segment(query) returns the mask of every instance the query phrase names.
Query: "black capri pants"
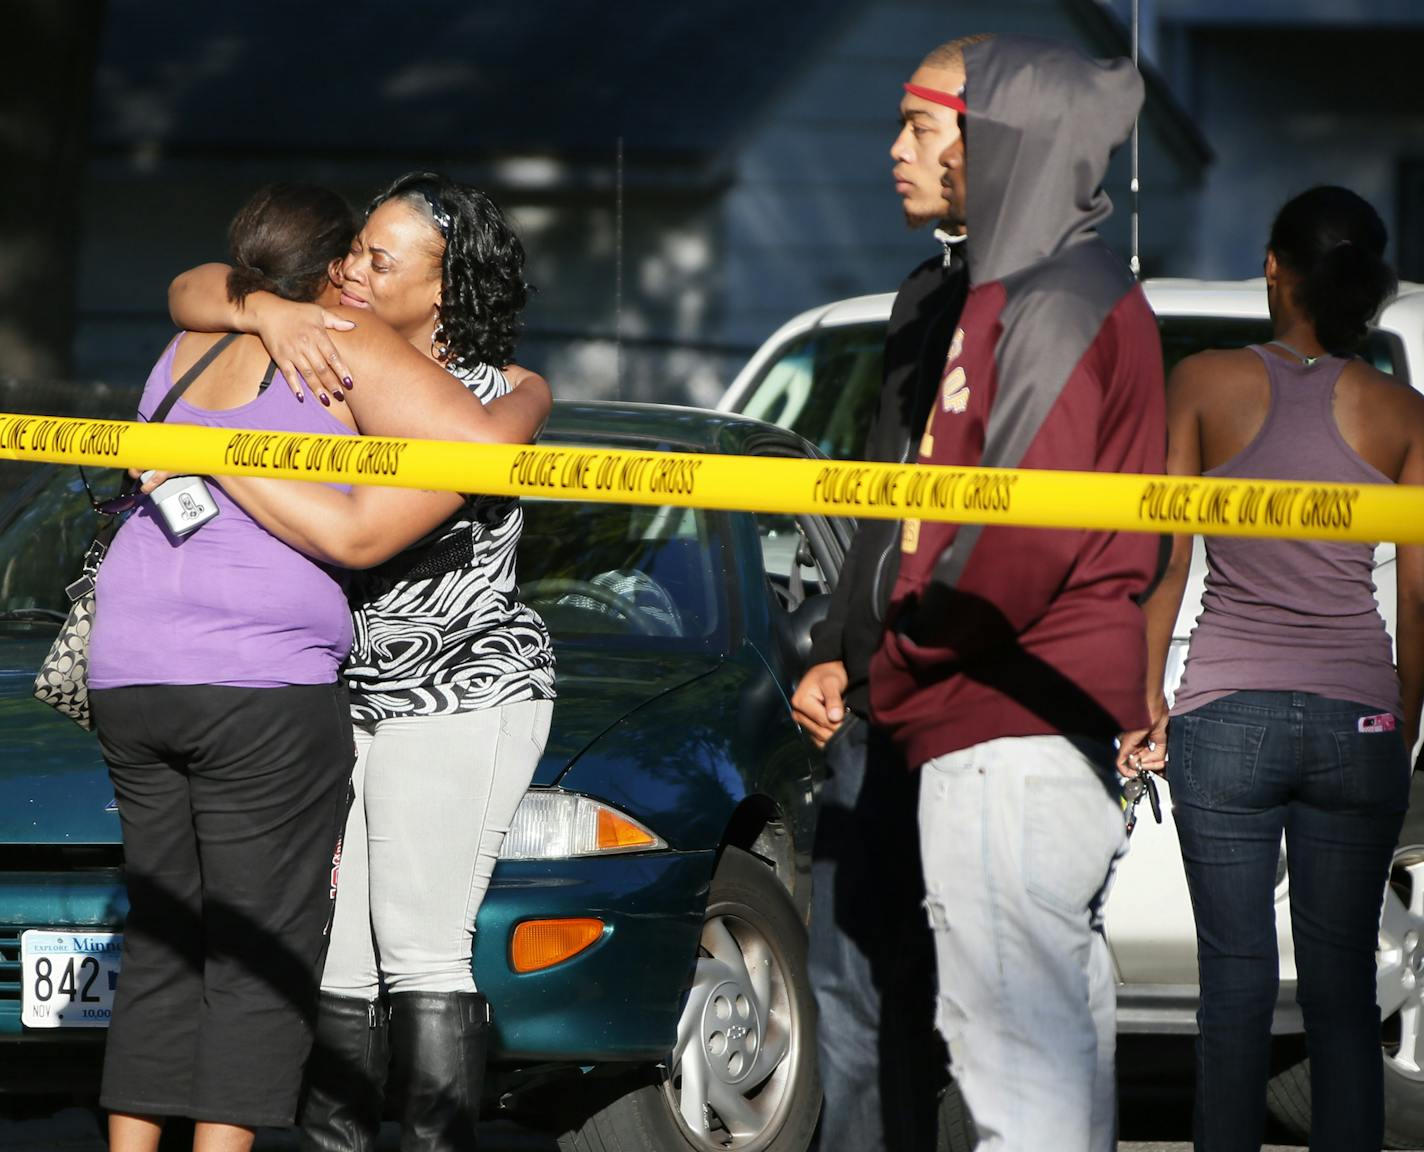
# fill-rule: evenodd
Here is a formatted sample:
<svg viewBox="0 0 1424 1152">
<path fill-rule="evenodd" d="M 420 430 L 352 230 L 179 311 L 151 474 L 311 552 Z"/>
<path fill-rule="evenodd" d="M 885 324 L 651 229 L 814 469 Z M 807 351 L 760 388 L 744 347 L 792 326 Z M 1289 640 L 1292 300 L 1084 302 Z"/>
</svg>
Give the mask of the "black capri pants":
<svg viewBox="0 0 1424 1152">
<path fill-rule="evenodd" d="M 100 1104 L 111 1111 L 250 1126 L 281 1126 L 293 1123 L 302 1070 L 310 1049 L 319 977 L 329 932 L 354 756 L 348 697 L 343 685 L 266 687 L 140 686 L 94 691 L 90 699 L 100 743 L 114 785 L 122 826 L 129 902 L 120 973 L 104 1064 Z"/>
</svg>

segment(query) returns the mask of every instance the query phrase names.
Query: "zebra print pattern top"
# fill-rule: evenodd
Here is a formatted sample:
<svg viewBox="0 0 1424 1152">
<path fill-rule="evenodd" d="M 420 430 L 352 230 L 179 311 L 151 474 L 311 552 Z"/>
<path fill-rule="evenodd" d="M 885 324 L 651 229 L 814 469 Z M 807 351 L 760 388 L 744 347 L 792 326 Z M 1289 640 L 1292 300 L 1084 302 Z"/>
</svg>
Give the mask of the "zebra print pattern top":
<svg viewBox="0 0 1424 1152">
<path fill-rule="evenodd" d="M 514 565 L 524 517 L 517 498 L 470 496 L 460 510 L 425 539 L 378 568 L 352 574 L 350 594 L 355 636 L 344 674 L 351 690 L 353 720 L 363 724 L 390 718 L 442 715 L 554 697 L 554 658 L 549 635 L 540 617 L 519 599 Z M 483 404 L 511 390 L 503 374 L 491 365 L 477 364 L 454 372 Z"/>
</svg>

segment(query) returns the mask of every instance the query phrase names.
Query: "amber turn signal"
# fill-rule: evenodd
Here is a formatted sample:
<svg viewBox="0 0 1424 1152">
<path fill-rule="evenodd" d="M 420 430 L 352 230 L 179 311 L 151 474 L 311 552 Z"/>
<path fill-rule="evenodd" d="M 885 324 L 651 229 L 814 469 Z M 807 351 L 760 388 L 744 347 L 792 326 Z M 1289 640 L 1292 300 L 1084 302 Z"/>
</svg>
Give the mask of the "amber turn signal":
<svg viewBox="0 0 1424 1152">
<path fill-rule="evenodd" d="M 593 918 L 561 918 L 523 921 L 515 927 L 511 940 L 511 966 L 515 972 L 524 973 L 542 970 L 563 962 L 589 947 L 601 937 L 605 926 L 601 920 Z"/>
<path fill-rule="evenodd" d="M 658 840 L 650 832 L 612 810 L 601 806 L 597 813 L 597 846 L 600 851 L 648 848 L 658 846 Z"/>
</svg>

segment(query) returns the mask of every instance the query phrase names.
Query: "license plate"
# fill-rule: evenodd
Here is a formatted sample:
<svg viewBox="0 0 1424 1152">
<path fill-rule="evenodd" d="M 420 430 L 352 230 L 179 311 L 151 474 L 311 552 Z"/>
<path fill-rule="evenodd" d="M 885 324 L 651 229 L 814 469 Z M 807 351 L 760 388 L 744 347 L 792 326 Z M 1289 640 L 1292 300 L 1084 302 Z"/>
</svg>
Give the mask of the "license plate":
<svg viewBox="0 0 1424 1152">
<path fill-rule="evenodd" d="M 29 1028 L 107 1027 L 111 1017 L 120 964 L 122 934 L 105 932 L 81 933 L 31 930 L 21 934 L 22 1023 Z"/>
</svg>

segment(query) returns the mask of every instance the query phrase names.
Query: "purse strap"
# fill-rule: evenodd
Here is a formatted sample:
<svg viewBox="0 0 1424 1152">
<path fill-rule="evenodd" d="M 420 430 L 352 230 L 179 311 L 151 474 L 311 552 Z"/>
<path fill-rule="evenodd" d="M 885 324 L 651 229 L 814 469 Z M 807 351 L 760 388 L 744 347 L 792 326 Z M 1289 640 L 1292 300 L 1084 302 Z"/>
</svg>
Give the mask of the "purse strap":
<svg viewBox="0 0 1424 1152">
<path fill-rule="evenodd" d="M 215 342 L 173 385 L 154 410 L 147 423 L 163 422 L 177 401 L 196 380 L 240 334 L 228 333 Z M 110 516 L 105 518 L 96 534 L 95 541 L 85 562 L 85 569 L 89 572 L 95 571 L 118 527 L 120 516 Z M 139 485 L 139 480 L 127 475 L 118 495 L 130 495 Z M 80 466 L 81 475 L 84 469 Z"/>
<path fill-rule="evenodd" d="M 238 338 L 239 333 L 228 333 L 214 343 L 170 389 L 148 419 L 150 423 L 163 422 L 179 398 L 216 359 L 222 352 Z"/>
</svg>

